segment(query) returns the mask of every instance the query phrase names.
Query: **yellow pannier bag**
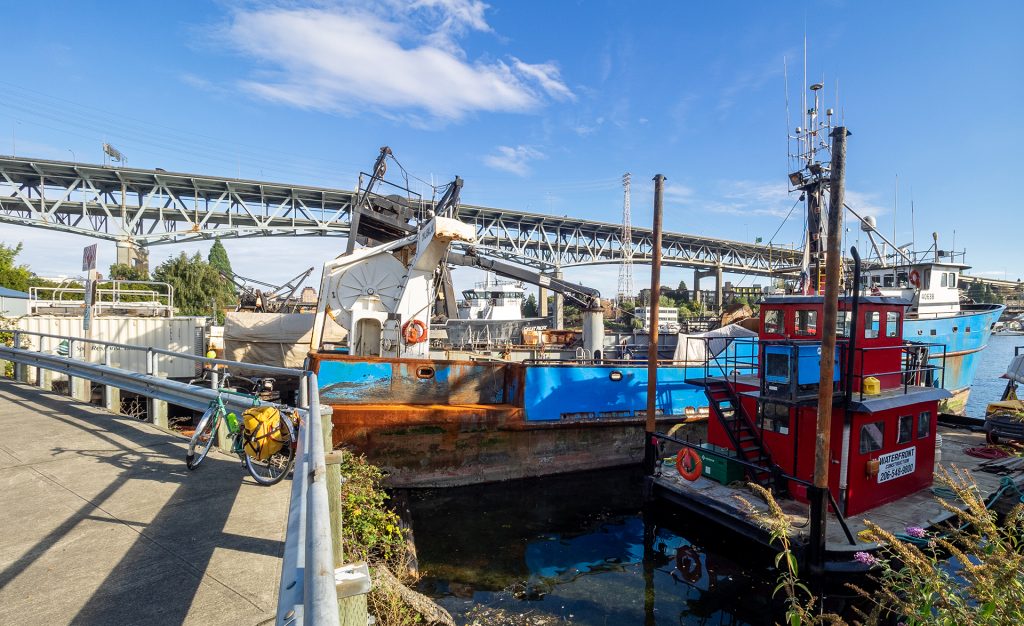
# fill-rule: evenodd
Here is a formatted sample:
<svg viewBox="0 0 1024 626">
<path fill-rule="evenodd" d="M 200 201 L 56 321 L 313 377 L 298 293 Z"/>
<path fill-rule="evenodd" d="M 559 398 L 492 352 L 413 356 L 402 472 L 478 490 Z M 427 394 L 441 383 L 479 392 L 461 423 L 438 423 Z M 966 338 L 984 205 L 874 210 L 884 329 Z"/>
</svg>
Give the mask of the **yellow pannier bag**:
<svg viewBox="0 0 1024 626">
<path fill-rule="evenodd" d="M 244 450 L 247 455 L 256 460 L 265 461 L 279 451 L 284 445 L 289 443 L 289 434 L 286 426 L 281 423 L 282 417 L 279 410 L 272 406 L 249 408 L 242 414 Z"/>
</svg>

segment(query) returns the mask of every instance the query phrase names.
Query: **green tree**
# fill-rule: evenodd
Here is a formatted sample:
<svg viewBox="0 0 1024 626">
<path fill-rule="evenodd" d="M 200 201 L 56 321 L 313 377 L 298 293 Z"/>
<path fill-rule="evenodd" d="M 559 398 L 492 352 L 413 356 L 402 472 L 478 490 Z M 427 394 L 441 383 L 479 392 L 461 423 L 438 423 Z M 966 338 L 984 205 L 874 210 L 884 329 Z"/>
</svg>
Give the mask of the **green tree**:
<svg viewBox="0 0 1024 626">
<path fill-rule="evenodd" d="M 536 296 L 531 292 L 524 302 L 521 309 L 523 317 L 527 318 L 538 317 L 538 304 Z"/>
<path fill-rule="evenodd" d="M 229 274 L 233 274 L 230 260 L 225 248 L 218 238 L 216 238 L 208 254 L 207 260 L 210 266 L 219 273 L 222 272 Z M 229 283 L 231 291 L 234 292 L 234 285 Z"/>
<path fill-rule="evenodd" d="M 670 308 L 676 308 L 677 304 L 673 299 L 665 295 L 661 295 L 659 298 L 659 307 Z"/>
<path fill-rule="evenodd" d="M 185 315 L 210 315 L 212 305 L 217 309 L 218 324 L 223 318 L 221 312 L 223 308 L 234 303 L 234 299 L 224 285 L 224 281 L 216 270 L 197 253 L 190 257 L 183 252 L 179 256 L 169 259 L 156 268 L 153 278 L 170 284 L 174 289 L 174 304 L 179 313 Z"/>
<path fill-rule="evenodd" d="M 133 267 L 127 264 L 118 264 L 112 264 L 109 268 L 109 276 L 110 280 L 147 281 L 149 277 L 148 271 L 143 267 Z"/>
<path fill-rule="evenodd" d="M 11 246 L 0 243 L 0 286 L 19 291 L 27 292 L 33 280 L 33 274 L 27 265 L 16 265 L 16 259 L 24 247 L 21 243 Z"/>
</svg>

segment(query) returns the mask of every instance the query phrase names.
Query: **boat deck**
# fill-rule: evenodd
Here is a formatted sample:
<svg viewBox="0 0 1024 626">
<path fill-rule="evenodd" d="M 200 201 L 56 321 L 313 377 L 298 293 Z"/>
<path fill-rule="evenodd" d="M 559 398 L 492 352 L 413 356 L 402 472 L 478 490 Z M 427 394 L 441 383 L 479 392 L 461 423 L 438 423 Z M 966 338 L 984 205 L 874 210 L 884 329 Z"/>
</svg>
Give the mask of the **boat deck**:
<svg viewBox="0 0 1024 626">
<path fill-rule="evenodd" d="M 715 520 L 727 527 L 768 545 L 770 538 L 751 516 L 738 498 L 742 497 L 761 511 L 767 511 L 767 506 L 750 488 L 734 483 L 731 487 L 702 476 L 693 482 L 683 479 L 675 469 L 673 461 L 665 461 L 653 478 L 652 495 Z M 830 514 L 827 519 L 827 552 L 832 560 L 847 560 L 853 552 L 874 549 L 876 545 L 858 540 L 857 533 L 866 529 L 865 518 L 893 533 L 904 533 L 907 526 L 932 527 L 949 518 L 950 514 L 937 501 L 931 490 L 926 489 L 895 502 L 889 503 L 847 519 L 847 523 L 856 541 L 855 545 L 850 544 L 835 516 Z M 1001 476 L 977 469 L 984 460 L 964 454 L 964 448 L 986 445 L 984 434 L 939 426 L 938 433 L 942 436 L 941 465 L 948 469 L 952 466 L 970 470 L 982 495 L 986 498 L 1000 487 Z M 779 503 L 793 527 L 791 538 L 795 546 L 805 545 L 808 539 L 809 505 L 790 499 L 781 499 Z M 1012 477 L 1018 487 L 1024 487 L 1024 473 L 1018 472 Z"/>
</svg>

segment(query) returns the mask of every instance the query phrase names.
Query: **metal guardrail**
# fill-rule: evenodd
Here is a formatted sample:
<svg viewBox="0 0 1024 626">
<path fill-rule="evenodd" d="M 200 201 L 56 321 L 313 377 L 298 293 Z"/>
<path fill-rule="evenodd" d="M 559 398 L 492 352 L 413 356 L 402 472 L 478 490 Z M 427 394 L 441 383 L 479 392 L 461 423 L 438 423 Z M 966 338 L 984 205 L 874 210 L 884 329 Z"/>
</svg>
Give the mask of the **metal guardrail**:
<svg viewBox="0 0 1024 626">
<path fill-rule="evenodd" d="M 164 315 L 173 314 L 174 288 L 169 283 L 153 281 L 108 280 L 97 282 L 93 294 L 92 305 L 98 314 L 104 310 L 133 309 L 152 311 Z M 30 286 L 28 306 L 30 314 L 41 314 L 47 309 L 85 307 L 87 300 L 84 282 L 73 282 L 66 281 L 54 286 Z"/>
<path fill-rule="evenodd" d="M 339 602 L 335 579 L 335 536 L 340 543 L 340 528 L 332 530 L 323 425 L 319 400 L 317 376 L 314 372 L 199 357 L 155 348 L 25 331 L 11 331 L 14 336 L 13 348 L 0 344 L 0 361 L 9 361 L 20 367 L 32 367 L 64 374 L 70 378 L 87 380 L 194 410 L 205 410 L 218 395 L 217 390 L 161 378 L 155 372 L 156 354 L 186 359 L 212 366 L 242 367 L 262 373 L 302 378 L 299 413 L 302 420 L 292 482 L 276 623 L 282 626 L 300 626 L 304 624 L 339 626 Z M 138 373 L 58 355 L 42 353 L 20 347 L 22 334 L 69 341 L 69 355 L 75 341 L 101 346 L 106 361 L 111 349 L 147 351 L 148 373 Z M 222 398 L 228 407 L 240 411 L 252 406 L 251 401 L 225 393 Z M 23 377 L 23 371 L 16 370 L 16 378 Z"/>
</svg>

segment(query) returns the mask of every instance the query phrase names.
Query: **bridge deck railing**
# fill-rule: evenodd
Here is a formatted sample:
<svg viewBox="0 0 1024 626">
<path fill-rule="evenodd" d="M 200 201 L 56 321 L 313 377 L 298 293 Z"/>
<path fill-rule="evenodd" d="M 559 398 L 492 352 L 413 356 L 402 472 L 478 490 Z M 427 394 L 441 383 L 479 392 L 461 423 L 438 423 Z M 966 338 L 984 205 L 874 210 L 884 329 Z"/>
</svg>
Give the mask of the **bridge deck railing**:
<svg viewBox="0 0 1024 626">
<path fill-rule="evenodd" d="M 280 625 L 324 624 L 330 626 L 341 626 L 339 591 L 345 595 L 345 624 L 366 624 L 365 595 L 369 588 L 369 575 L 363 564 L 341 565 L 340 471 L 335 463 L 328 465 L 328 451 L 332 449 L 330 408 L 320 406 L 317 375 L 311 371 L 276 367 L 195 356 L 156 348 L 26 331 L 15 330 L 11 347 L 0 343 L 0 361 L 13 362 L 15 380 L 28 383 L 30 370 L 36 370 L 35 380 L 40 387 L 51 389 L 53 373 L 68 376 L 70 396 L 85 402 L 91 401 L 91 383 L 103 385 L 105 400 L 124 391 L 147 397 L 150 403 L 172 404 L 198 411 L 205 410 L 219 394 L 215 383 L 209 388 L 163 378 L 155 371 L 156 355 L 192 360 L 209 367 L 237 367 L 267 375 L 299 378 L 299 399 L 294 408 L 300 415 L 299 439 L 291 487 L 286 535 L 280 582 L 276 623 Z M 44 340 L 67 342 L 68 354 L 75 355 L 74 342 L 82 342 L 103 351 L 103 364 L 45 352 Z M 141 350 L 147 353 L 147 373 L 141 373 L 110 367 L 108 358 L 112 350 Z M 224 394 L 223 401 L 232 410 L 245 411 L 253 402 L 231 394 Z M 26 336 L 34 336 L 41 351 L 24 348 Z M 159 424 L 160 411 L 150 414 L 150 420 L 166 429 L 166 423 Z M 352 611 L 353 599 L 361 603 L 361 610 Z M 336 583 L 339 578 L 345 581 L 343 585 Z"/>
</svg>

